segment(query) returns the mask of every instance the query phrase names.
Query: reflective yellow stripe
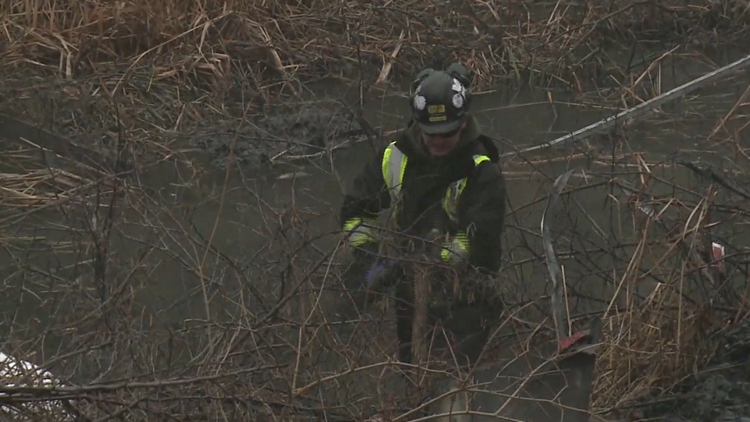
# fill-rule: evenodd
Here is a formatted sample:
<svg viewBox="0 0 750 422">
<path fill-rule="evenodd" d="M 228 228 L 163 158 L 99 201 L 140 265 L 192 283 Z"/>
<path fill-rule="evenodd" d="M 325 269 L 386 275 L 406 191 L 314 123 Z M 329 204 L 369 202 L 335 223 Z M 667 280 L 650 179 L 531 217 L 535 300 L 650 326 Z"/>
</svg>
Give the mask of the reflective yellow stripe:
<svg viewBox="0 0 750 422">
<path fill-rule="evenodd" d="M 366 243 L 376 241 L 375 234 L 373 228 L 375 221 L 370 219 L 354 218 L 346 221 L 342 228 L 350 233 L 348 237 L 348 241 L 351 246 L 360 246 Z"/>
<path fill-rule="evenodd" d="M 467 182 L 466 177 L 456 182 L 447 189 L 443 202 L 443 208 L 451 219 L 455 218 L 456 211 L 458 200 L 466 186 Z M 483 162 L 491 160 L 487 155 L 475 155 L 473 158 L 476 167 Z"/>
<path fill-rule="evenodd" d="M 396 142 L 392 141 L 385 150 L 381 166 L 384 181 L 389 191 L 391 203 L 391 208 L 389 221 L 392 225 L 396 225 L 396 219 L 398 211 L 397 205 L 402 184 L 406 168 L 408 157 L 396 147 Z"/>
<path fill-rule="evenodd" d="M 452 220 L 455 216 L 458 199 L 465 187 L 467 181 L 465 178 L 456 182 L 449 187 L 446 191 L 443 201 L 443 208 Z"/>
<path fill-rule="evenodd" d="M 398 186 L 400 191 L 400 186 L 402 185 L 408 159 L 409 158 L 405 155 L 404 154 L 400 164 L 399 172 L 399 176 L 398 180 L 399 180 Z"/>
<path fill-rule="evenodd" d="M 469 239 L 465 232 L 458 232 L 451 241 L 447 241 L 441 251 L 441 257 L 445 262 L 456 263 L 468 259 L 469 253 Z M 467 184 L 467 179 L 463 178 L 452 185 L 447 190 L 443 202 L 444 209 L 451 220 L 455 219 L 457 211 L 458 201 Z M 475 167 L 486 161 L 491 161 L 487 155 L 475 155 L 473 158 Z"/>
<path fill-rule="evenodd" d="M 350 231 L 354 230 L 360 225 L 364 223 L 364 220 L 361 218 L 353 218 L 351 219 L 346 221 L 344 225 L 343 226 L 343 230 L 346 231 Z"/>
<path fill-rule="evenodd" d="M 387 187 L 389 190 L 393 188 L 390 183 L 391 180 L 390 175 L 390 160 L 392 148 L 396 142 L 393 142 L 385 149 L 381 165 L 382 172 L 383 178 Z"/>
<path fill-rule="evenodd" d="M 475 164 L 475 166 L 477 166 L 483 162 L 486 161 L 490 161 L 490 159 L 488 156 L 484 155 L 477 155 L 473 157 Z"/>
<path fill-rule="evenodd" d="M 469 246 L 469 241 L 467 235 L 463 232 L 458 232 L 452 241 L 446 243 L 441 250 L 441 257 L 443 261 L 455 263 L 468 258 Z"/>
<path fill-rule="evenodd" d="M 384 154 L 381 166 L 383 177 L 386 185 L 390 191 L 392 203 L 396 201 L 401 188 L 408 158 L 408 157 L 395 146 L 396 142 L 394 141 L 389 144 L 384 153 Z"/>
<path fill-rule="evenodd" d="M 354 247 L 358 247 L 371 242 L 375 242 L 377 240 L 373 234 L 371 229 L 364 227 L 351 233 L 348 239 L 349 244 Z"/>
</svg>

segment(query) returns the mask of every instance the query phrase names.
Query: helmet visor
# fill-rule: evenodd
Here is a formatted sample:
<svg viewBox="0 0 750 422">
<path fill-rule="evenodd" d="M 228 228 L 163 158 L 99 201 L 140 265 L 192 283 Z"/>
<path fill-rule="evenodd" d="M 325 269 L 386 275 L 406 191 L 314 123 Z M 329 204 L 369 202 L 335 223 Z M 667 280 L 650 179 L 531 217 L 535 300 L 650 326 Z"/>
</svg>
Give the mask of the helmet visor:
<svg viewBox="0 0 750 422">
<path fill-rule="evenodd" d="M 455 133 L 461 124 L 461 120 L 450 121 L 437 123 L 419 123 L 420 128 L 422 132 L 428 135 L 434 136 L 439 135 L 451 135 Z"/>
</svg>

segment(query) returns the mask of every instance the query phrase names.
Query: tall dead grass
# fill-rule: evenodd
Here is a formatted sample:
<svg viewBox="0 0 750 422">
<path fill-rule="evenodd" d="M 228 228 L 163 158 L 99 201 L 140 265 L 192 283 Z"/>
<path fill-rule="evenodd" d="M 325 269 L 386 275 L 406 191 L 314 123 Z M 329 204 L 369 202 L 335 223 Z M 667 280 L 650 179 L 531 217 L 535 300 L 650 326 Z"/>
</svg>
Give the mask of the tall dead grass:
<svg viewBox="0 0 750 422">
<path fill-rule="evenodd" d="M 22 147 L 6 142 L 0 142 L 5 151 L 0 159 L 0 206 L 11 215 L 3 218 L 4 222 L 13 215 L 17 217 L 42 209 L 61 206 L 79 206 L 87 202 L 92 203 L 105 198 L 110 198 L 117 191 L 120 184 L 115 172 L 105 171 L 77 162 L 34 144 Z"/>
<path fill-rule="evenodd" d="M 5 203 L 33 213 L 30 203 L 48 204 L 57 213 L 44 224 L 19 218 L 0 226 L 6 243 L 44 230 L 61 236 L 43 245 L 4 248 L 7 271 L 1 289 L 10 316 L 3 321 L 9 333 L 3 347 L 14 355 L 27 356 L 72 384 L 65 390 L 0 388 L 6 404 L 68 398 L 90 419 L 120 417 L 135 420 L 186 419 L 198 415 L 235 420 L 360 420 L 385 408 L 396 419 L 422 398 L 403 395 L 407 389 L 394 358 L 393 322 L 387 314 L 339 318 L 341 291 L 339 249 L 319 246 L 321 218 L 295 194 L 288 203 L 272 207 L 246 178 L 216 194 L 169 204 L 150 186 L 128 192 L 122 202 L 92 194 L 88 199 L 123 211 L 98 213 L 86 207 L 63 207 L 50 198 L 79 198 L 79 188 L 97 180 L 86 171 L 55 172 L 39 161 L 38 148 L 6 154 L 8 169 L 0 187 L 11 191 Z M 473 62 L 485 84 L 524 68 L 518 64 L 531 59 L 530 69 L 570 69 L 568 59 L 553 55 L 581 47 L 610 30 L 624 31 L 591 20 L 609 14 L 656 38 L 666 3 L 640 3 L 615 14 L 590 5 L 576 18 L 574 6 L 556 11 L 550 24 L 508 24 L 502 16 L 484 15 L 502 33 L 496 57 L 476 46 L 491 42 L 488 35 L 458 35 L 450 25 L 469 25 L 464 15 L 441 4 L 414 2 L 411 15 L 393 6 L 312 2 L 294 4 L 242 3 L 227 6 L 198 3 L 77 3 L 65 6 L 41 2 L 14 3 L 3 19 L 9 41 L 3 50 L 11 65 L 50 67 L 73 79 L 78 72 L 105 73 L 119 64 L 140 75 L 138 89 L 157 89 L 155 81 L 201 74 L 224 79 L 239 67 L 259 82 L 269 67 L 291 81 L 342 61 L 357 66 L 357 48 L 377 71 L 405 29 L 397 70 L 405 72 L 426 56 L 454 48 Z M 556 164 L 565 166 L 580 157 L 589 160 L 565 200 L 556 244 L 566 271 L 571 311 L 579 322 L 593 312 L 605 315 L 605 343 L 600 357 L 594 407 L 601 414 L 620 410 L 649 390 L 666 390 L 707 360 L 716 345 L 710 335 L 747 313 L 743 289 L 747 274 L 739 257 L 747 248 L 741 222 L 750 215 L 745 200 L 712 179 L 668 178 L 676 163 L 650 162 L 648 154 L 602 150 L 524 164 L 549 168 L 527 168 L 524 190 L 531 191 L 531 181 Z M 546 194 L 541 183 L 538 196 L 509 210 L 509 265 L 502 281 L 525 308 L 544 307 L 545 293 L 530 291 L 544 284 L 545 269 L 535 248 L 539 213 Z M 735 150 L 740 182 L 750 161 L 738 139 L 748 120 L 743 99 L 707 137 Z M 669 16 L 671 23 L 707 21 L 720 12 L 730 17 L 739 3 L 713 3 L 709 8 L 674 3 Z M 712 239 L 722 242 L 734 256 L 725 258 L 722 270 L 704 254 Z M 449 20 L 431 42 L 423 40 L 429 24 L 419 20 L 439 16 Z M 537 330 L 539 318 L 518 318 L 518 329 Z M 491 5 L 511 16 L 520 16 L 521 5 Z M 344 42 L 347 24 L 355 27 L 359 46 Z M 241 201 L 248 202 L 244 214 L 227 212 Z M 714 144 L 701 146 L 702 157 L 720 148 Z M 116 73 L 107 79 L 116 87 L 123 76 Z M 178 180 L 180 186 L 197 186 L 196 180 Z M 640 14 L 657 13 L 651 23 Z"/>
<path fill-rule="evenodd" d="M 695 202 L 671 198 L 665 203 L 642 193 L 629 199 L 635 237 L 631 248 L 632 254 L 611 272 L 614 290 L 613 298 L 604 308 L 604 346 L 598 362 L 598 374 L 593 405 L 596 411 L 606 413 L 615 410 L 621 413 L 638 400 L 649 395 L 670 392 L 687 378 L 706 367 L 720 345 L 722 330 L 746 316 L 748 312 L 745 302 L 747 284 L 735 264 L 728 264 L 723 257 L 713 255 L 712 243 L 719 235 L 708 227 L 723 225 L 707 211 L 714 206 L 711 193 Z M 637 192 L 654 191 L 661 180 L 638 186 Z M 669 221 L 669 214 L 678 214 L 682 217 Z M 659 210 L 649 216 L 647 210 Z"/>
<path fill-rule="evenodd" d="M 201 0 L 187 3 L 171 0 L 156 2 L 145 1 L 97 2 L 34 0 L 11 0 L 0 5 L 3 33 L 3 65 L 43 67 L 68 78 L 109 71 L 116 66 L 148 74 L 154 84 L 163 79 L 201 79 L 216 87 L 228 89 L 235 77 L 250 79 L 258 91 L 269 87 L 269 81 L 278 81 L 298 90 L 300 81 L 321 76 L 355 75 L 359 69 L 371 81 L 413 74 L 416 69 L 428 65 L 439 66 L 454 59 L 462 60 L 476 70 L 479 89 L 506 80 L 547 83 L 553 81 L 574 84 L 593 72 L 613 70 L 605 49 L 619 45 L 629 50 L 634 43 L 677 43 L 694 46 L 726 46 L 746 39 L 750 17 L 742 0 L 702 1 L 668 0 L 609 3 L 590 0 L 568 4 L 560 2 L 530 6 L 525 2 L 475 1 L 455 3 L 417 0 L 406 3 L 308 0 L 302 1 L 271 0 L 250 2 Z"/>
<path fill-rule="evenodd" d="M 558 221 L 564 232 L 556 242 L 569 248 L 562 252 L 572 309 L 580 309 L 581 300 L 595 303 L 593 313 L 604 317 L 604 339 L 599 358 L 593 405 L 595 411 L 606 420 L 637 420 L 638 409 L 655 396 L 665 397 L 715 361 L 717 351 L 726 345 L 725 331 L 748 317 L 748 275 L 744 256 L 749 246 L 743 221 L 747 219 L 746 202 L 750 194 L 744 187 L 749 176 L 750 160 L 741 140 L 749 121 L 744 84 L 726 80 L 722 88 L 740 86 L 735 95 L 721 95 L 684 105 L 690 120 L 678 116 L 685 110 L 665 111 L 659 117 L 629 128 L 618 135 L 602 139 L 612 150 L 597 156 L 604 145 L 585 152 L 586 158 L 570 155 L 570 164 L 579 163 L 583 168 L 579 184 L 565 196 L 568 209 Z M 545 164 L 527 162 L 541 171 L 559 172 L 564 165 L 549 161 Z M 596 212 L 602 203 L 587 200 L 583 191 L 596 192 L 588 195 L 606 197 L 606 212 Z M 649 148 L 660 149 L 663 142 L 670 146 L 674 158 L 649 152 Z M 584 322 L 591 312 L 583 310 L 579 318 Z M 514 212 L 529 212 L 521 205 Z M 650 161 L 647 156 L 660 157 Z"/>
</svg>

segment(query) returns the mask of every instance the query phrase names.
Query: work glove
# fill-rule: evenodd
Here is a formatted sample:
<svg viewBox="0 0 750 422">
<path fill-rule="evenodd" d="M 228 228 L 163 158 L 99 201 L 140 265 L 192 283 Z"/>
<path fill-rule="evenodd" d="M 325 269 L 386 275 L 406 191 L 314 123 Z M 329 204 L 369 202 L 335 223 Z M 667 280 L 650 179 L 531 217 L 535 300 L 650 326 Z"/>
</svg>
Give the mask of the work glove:
<svg viewBox="0 0 750 422">
<path fill-rule="evenodd" d="M 462 267 L 467 263 L 469 256 L 469 246 L 467 237 L 460 233 L 455 236 L 445 241 L 441 250 L 441 258 L 443 262 L 455 267 Z"/>
<path fill-rule="evenodd" d="M 365 283 L 368 288 L 377 290 L 381 287 L 388 285 L 398 265 L 397 261 L 385 258 L 377 258 L 365 273 Z"/>
</svg>

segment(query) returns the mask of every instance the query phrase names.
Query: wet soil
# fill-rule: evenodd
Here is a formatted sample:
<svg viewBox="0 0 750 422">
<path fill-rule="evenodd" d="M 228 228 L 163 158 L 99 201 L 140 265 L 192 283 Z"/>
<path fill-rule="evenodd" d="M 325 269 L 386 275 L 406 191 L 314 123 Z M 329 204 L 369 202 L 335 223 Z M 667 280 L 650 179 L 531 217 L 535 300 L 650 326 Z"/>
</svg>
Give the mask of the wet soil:
<svg viewBox="0 0 750 422">
<path fill-rule="evenodd" d="M 197 152 L 208 160 L 209 167 L 220 170 L 235 165 L 248 169 L 264 164 L 319 158 L 340 147 L 366 140 L 366 135 L 350 105 L 343 103 L 340 97 L 329 99 L 309 95 L 271 105 L 257 105 L 228 100 L 222 95 L 186 89 L 175 83 L 146 88 L 138 77 L 128 79 L 123 90 L 126 94 L 116 107 L 99 85 L 99 78 L 72 80 L 60 79 L 54 72 L 34 70 L 24 74 L 0 74 L 0 112 L 73 140 L 104 155 L 112 155 L 122 134 L 136 152 L 144 152 L 152 143 L 151 153 L 167 155 L 186 151 Z M 123 75 L 113 74 L 104 78 L 105 86 L 112 90 L 121 83 Z M 237 86 L 235 96 L 252 98 L 254 92 L 242 92 L 243 86 Z"/>
<path fill-rule="evenodd" d="M 321 102 L 289 107 L 277 107 L 262 116 L 251 116 L 252 121 L 238 127 L 234 126 L 203 128 L 198 128 L 186 137 L 189 144 L 208 154 L 211 165 L 217 168 L 225 168 L 231 155 L 240 166 L 255 166 L 280 161 L 312 159 L 325 156 L 333 149 L 365 140 L 366 136 L 359 124 L 351 114 L 347 116 L 338 104 Z"/>
</svg>

